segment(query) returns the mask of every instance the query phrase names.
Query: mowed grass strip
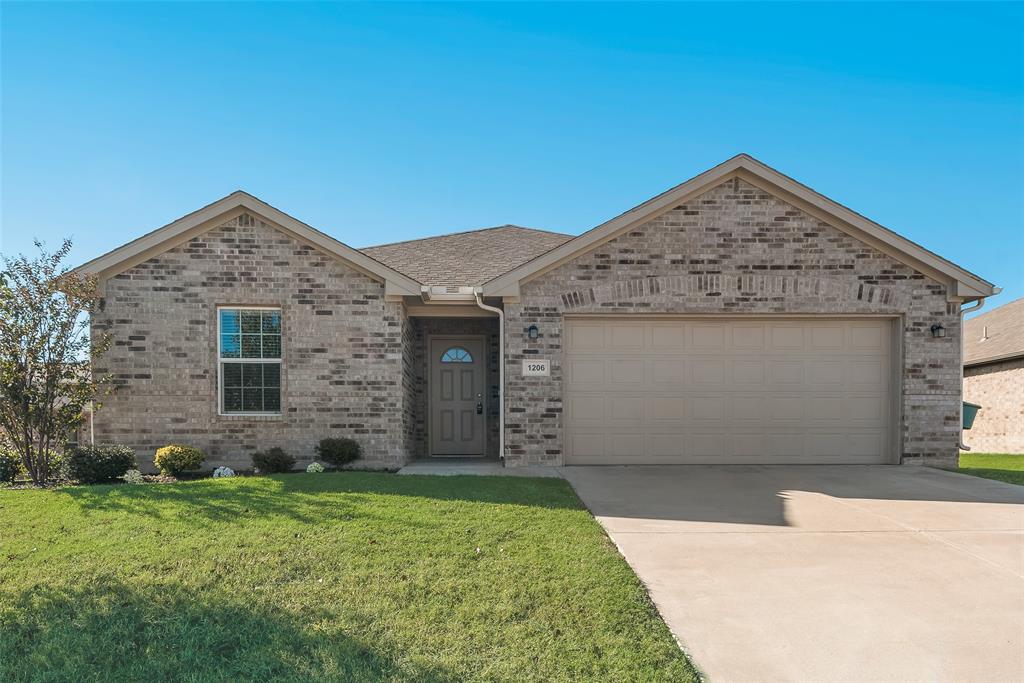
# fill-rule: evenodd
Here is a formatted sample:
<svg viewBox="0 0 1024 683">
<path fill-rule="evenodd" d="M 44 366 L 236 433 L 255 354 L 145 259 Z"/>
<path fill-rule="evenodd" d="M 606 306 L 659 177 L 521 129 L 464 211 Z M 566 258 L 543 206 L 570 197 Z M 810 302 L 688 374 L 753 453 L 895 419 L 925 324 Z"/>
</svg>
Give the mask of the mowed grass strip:
<svg viewBox="0 0 1024 683">
<path fill-rule="evenodd" d="M 958 471 L 966 474 L 998 480 L 1019 485 L 1024 485 L 1024 454 L 1002 454 L 962 453 L 960 457 Z"/>
<path fill-rule="evenodd" d="M 209 480 L 164 485 L 75 487 L 58 490 L 0 491 L 0 681 L 690 681 L 697 677 L 647 597 L 643 587 L 565 481 L 554 479 L 401 476 L 371 473 L 331 473 Z"/>
</svg>

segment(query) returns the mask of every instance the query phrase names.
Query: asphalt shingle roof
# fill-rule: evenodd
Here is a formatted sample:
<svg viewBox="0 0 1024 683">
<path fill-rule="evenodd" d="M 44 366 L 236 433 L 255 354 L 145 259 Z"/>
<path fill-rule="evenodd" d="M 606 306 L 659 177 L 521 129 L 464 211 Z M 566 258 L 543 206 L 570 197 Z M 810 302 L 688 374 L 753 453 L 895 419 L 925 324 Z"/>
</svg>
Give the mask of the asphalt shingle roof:
<svg viewBox="0 0 1024 683">
<path fill-rule="evenodd" d="M 572 239 L 571 235 L 511 225 L 494 227 L 362 248 L 363 253 L 426 285 L 455 286 L 476 286 L 496 277 Z"/>
<path fill-rule="evenodd" d="M 1024 357 L 1024 298 L 1020 298 L 966 321 L 964 329 L 965 338 L 964 357 L 964 365 L 975 365 L 999 358 L 1011 358 L 1019 355 Z"/>
</svg>

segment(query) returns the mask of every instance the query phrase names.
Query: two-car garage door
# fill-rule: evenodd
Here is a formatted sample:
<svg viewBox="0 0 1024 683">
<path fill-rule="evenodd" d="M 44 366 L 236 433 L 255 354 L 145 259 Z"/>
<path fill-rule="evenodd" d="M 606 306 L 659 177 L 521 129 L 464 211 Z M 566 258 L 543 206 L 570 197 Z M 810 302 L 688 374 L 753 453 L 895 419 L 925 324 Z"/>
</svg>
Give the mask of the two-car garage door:
<svg viewBox="0 0 1024 683">
<path fill-rule="evenodd" d="M 643 318 L 621 316 L 609 318 L 566 318 L 563 365 L 565 464 L 780 463 L 881 463 L 893 461 L 893 329 L 891 320 L 859 318 Z"/>
</svg>

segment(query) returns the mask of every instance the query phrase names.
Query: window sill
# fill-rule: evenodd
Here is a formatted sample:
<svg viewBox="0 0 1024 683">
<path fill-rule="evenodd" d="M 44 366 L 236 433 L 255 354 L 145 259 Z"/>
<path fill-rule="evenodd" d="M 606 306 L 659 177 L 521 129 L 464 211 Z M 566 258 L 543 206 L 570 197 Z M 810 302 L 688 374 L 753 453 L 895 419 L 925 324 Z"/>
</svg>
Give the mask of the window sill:
<svg viewBox="0 0 1024 683">
<path fill-rule="evenodd" d="M 281 420 L 285 417 L 283 413 L 218 413 L 218 419 L 234 421 L 274 421 Z"/>
</svg>

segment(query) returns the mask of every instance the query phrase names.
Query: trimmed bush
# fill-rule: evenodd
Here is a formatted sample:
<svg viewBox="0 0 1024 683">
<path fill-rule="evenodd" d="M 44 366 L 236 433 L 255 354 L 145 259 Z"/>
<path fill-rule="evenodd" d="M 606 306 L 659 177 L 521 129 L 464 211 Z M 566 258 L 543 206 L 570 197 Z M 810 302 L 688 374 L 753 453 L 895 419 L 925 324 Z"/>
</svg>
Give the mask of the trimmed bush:
<svg viewBox="0 0 1024 683">
<path fill-rule="evenodd" d="M 67 458 L 68 475 L 81 483 L 88 484 L 109 481 L 122 477 L 127 471 L 136 467 L 135 455 L 132 449 L 124 445 L 106 444 L 107 445 L 81 446 L 73 448 Z"/>
<path fill-rule="evenodd" d="M 22 470 L 21 459 L 15 451 L 0 446 L 0 483 L 12 483 Z"/>
<path fill-rule="evenodd" d="M 316 450 L 321 459 L 337 467 L 350 463 L 357 459 L 361 456 L 361 448 L 357 441 L 350 438 L 325 438 L 320 441 L 316 448 Z"/>
<path fill-rule="evenodd" d="M 262 474 L 285 472 L 290 471 L 296 463 L 296 459 L 279 447 L 274 447 L 262 452 L 253 453 L 252 458 L 253 466 Z"/>
<path fill-rule="evenodd" d="M 307 466 L 306 471 L 308 473 L 323 473 L 325 469 L 323 465 L 318 462 L 314 461 Z"/>
<path fill-rule="evenodd" d="M 127 484 L 143 484 L 145 481 L 144 476 L 138 469 L 130 469 L 120 478 Z"/>
<path fill-rule="evenodd" d="M 205 454 L 197 448 L 185 445 L 173 444 L 157 449 L 154 459 L 154 463 L 161 473 L 175 475 L 185 471 L 198 469 L 205 459 Z"/>
</svg>

